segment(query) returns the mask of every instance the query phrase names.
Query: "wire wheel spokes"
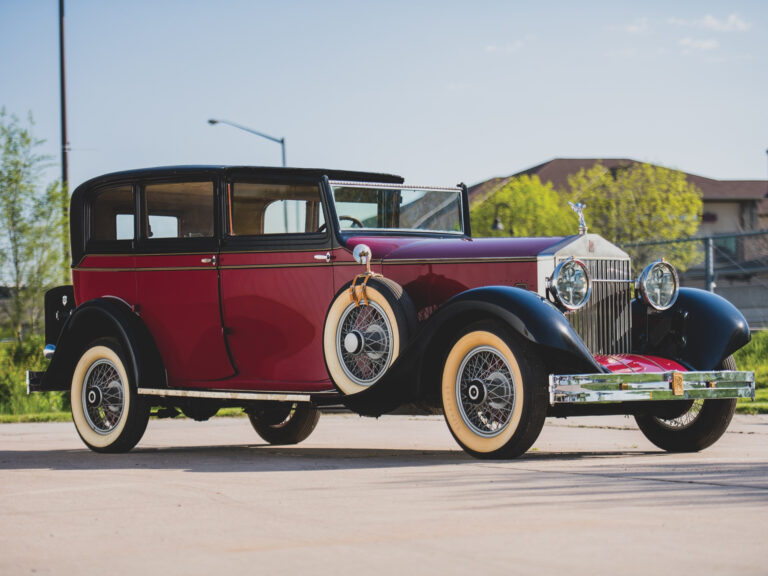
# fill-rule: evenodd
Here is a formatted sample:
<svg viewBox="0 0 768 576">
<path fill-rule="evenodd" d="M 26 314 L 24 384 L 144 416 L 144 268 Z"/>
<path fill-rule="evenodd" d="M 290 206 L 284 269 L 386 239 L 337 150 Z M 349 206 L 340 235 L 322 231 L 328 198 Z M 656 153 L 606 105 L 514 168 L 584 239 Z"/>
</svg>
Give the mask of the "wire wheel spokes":
<svg viewBox="0 0 768 576">
<path fill-rule="evenodd" d="M 125 403 L 125 388 L 124 383 L 117 368 L 110 360 L 100 359 L 93 363 L 86 373 L 82 390 L 82 403 L 86 419 L 90 427 L 99 434 L 106 434 L 112 431 L 118 424 L 123 414 Z"/>
<path fill-rule="evenodd" d="M 376 381 L 390 365 L 393 349 L 392 339 L 393 335 L 390 323 L 381 307 L 373 301 L 367 305 L 361 304 L 357 306 L 353 303 L 344 311 L 339 322 L 336 338 L 337 353 L 344 371 L 349 378 L 358 385 L 369 385 Z"/>
<path fill-rule="evenodd" d="M 458 372 L 455 385 L 457 403 L 464 422 L 477 434 L 484 437 L 494 437 L 501 433 L 508 425 L 512 418 L 516 401 L 514 381 L 511 369 L 505 357 L 495 348 L 488 346 L 473 348 L 464 358 Z"/>
<path fill-rule="evenodd" d="M 704 399 L 696 399 L 685 413 L 678 417 L 670 419 L 657 418 L 657 421 L 663 426 L 669 429 L 676 430 L 682 430 L 691 426 L 698 418 L 704 403 Z"/>
</svg>

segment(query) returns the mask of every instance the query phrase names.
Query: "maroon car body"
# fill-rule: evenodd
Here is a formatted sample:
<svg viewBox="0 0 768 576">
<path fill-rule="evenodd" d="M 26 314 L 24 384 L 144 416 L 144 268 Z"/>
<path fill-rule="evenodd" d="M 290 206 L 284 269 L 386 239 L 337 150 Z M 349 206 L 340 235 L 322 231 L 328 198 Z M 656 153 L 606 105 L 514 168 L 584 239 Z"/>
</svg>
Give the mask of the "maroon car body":
<svg viewBox="0 0 768 576">
<path fill-rule="evenodd" d="M 153 406 L 163 415 L 184 414 L 203 421 L 223 406 L 243 406 L 260 436 L 273 443 L 299 442 L 314 429 L 321 406 L 340 404 L 367 416 L 395 411 L 445 412 L 450 430 L 465 450 L 479 457 L 511 457 L 523 453 L 535 439 L 546 416 L 633 413 L 650 439 L 666 449 L 701 449 L 708 443 L 714 418 L 730 420 L 735 398 L 754 395 L 753 375 L 736 371 L 729 356 L 750 339 L 742 314 L 720 297 L 668 284 L 675 279 L 667 264 L 657 264 L 657 296 L 634 296 L 629 258 L 621 250 L 593 234 L 540 238 L 471 238 L 466 188 L 406 187 L 398 176 L 337 171 L 232 167 L 173 167 L 121 172 L 91 180 L 74 191 L 71 208 L 72 286 L 57 287 L 46 296 L 46 350 L 52 361 L 46 373 L 28 373 L 29 391 L 72 390 L 74 423 L 87 445 L 97 451 L 124 451 L 139 441 Z M 664 296 L 669 306 L 653 303 Z"/>
</svg>

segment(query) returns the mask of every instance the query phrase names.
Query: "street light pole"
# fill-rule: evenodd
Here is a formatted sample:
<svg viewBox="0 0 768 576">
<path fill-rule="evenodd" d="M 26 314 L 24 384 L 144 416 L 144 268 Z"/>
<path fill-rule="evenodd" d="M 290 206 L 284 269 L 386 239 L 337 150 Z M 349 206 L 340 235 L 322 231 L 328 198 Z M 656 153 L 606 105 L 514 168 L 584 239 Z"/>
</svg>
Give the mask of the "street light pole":
<svg viewBox="0 0 768 576">
<path fill-rule="evenodd" d="M 236 123 L 220 119 L 209 119 L 208 123 L 212 125 L 221 124 L 227 125 L 261 137 L 280 144 L 282 149 L 282 166 L 286 167 L 286 161 L 285 138 L 277 138 L 258 131 Z"/>
<path fill-rule="evenodd" d="M 64 0 L 59 0 L 59 37 L 60 59 L 60 95 L 61 117 L 61 152 L 62 156 L 61 173 L 62 198 L 63 226 L 62 234 L 63 244 L 63 254 L 65 266 L 69 264 L 69 246 L 67 240 L 68 235 L 67 224 L 67 219 L 69 210 L 68 173 L 68 146 L 66 108 L 65 54 L 65 23 Z M 65 272 L 65 282 L 67 275 Z"/>
<path fill-rule="evenodd" d="M 239 124 L 230 121 L 219 119 L 209 119 L 208 122 L 210 125 L 223 124 L 236 128 L 280 144 L 282 151 L 282 166 L 286 168 L 285 138 L 277 138 Z M 287 234 L 289 230 L 288 225 L 288 212 L 287 201 L 283 200 L 284 229 Z M 297 209 L 297 230 L 298 228 L 298 207 Z"/>
</svg>

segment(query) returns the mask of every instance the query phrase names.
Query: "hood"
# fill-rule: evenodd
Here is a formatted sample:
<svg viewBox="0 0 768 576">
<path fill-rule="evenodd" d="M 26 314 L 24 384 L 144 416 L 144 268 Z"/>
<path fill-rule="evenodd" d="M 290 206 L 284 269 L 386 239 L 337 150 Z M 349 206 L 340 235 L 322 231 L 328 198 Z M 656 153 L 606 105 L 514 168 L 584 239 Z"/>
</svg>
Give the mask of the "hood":
<svg viewBox="0 0 768 576">
<path fill-rule="evenodd" d="M 403 260 L 444 259 L 509 258 L 534 257 L 543 252 L 548 252 L 571 237 L 504 238 L 469 238 L 465 237 L 449 238 L 433 238 L 398 236 L 355 236 L 347 239 L 346 246 L 350 250 L 360 243 L 370 246 L 374 260 Z"/>
</svg>

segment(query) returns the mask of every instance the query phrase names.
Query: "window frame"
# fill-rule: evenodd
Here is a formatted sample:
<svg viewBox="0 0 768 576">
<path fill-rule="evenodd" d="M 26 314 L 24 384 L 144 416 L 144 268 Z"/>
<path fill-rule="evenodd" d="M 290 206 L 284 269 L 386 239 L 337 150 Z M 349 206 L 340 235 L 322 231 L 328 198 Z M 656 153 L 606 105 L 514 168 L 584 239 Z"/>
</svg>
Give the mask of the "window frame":
<svg viewBox="0 0 768 576">
<path fill-rule="evenodd" d="M 218 176 L 210 174 L 196 174 L 193 173 L 175 176 L 139 178 L 136 182 L 138 205 L 138 221 L 135 253 L 140 254 L 169 253 L 201 253 L 218 252 L 220 233 L 220 204 L 218 200 L 220 194 L 221 180 Z M 169 184 L 198 183 L 212 183 L 212 205 L 213 235 L 209 237 L 179 238 L 152 238 L 147 236 L 147 227 L 148 219 L 146 186 Z"/>
<path fill-rule="evenodd" d="M 266 251 L 331 249 L 333 244 L 333 237 L 329 216 L 328 202 L 322 181 L 316 178 L 295 176 L 283 177 L 262 177 L 245 174 L 231 174 L 223 181 L 221 206 L 223 218 L 222 251 Z M 244 234 L 230 234 L 231 214 L 230 186 L 239 184 L 307 185 L 316 187 L 321 208 L 326 227 L 323 232 L 280 233 L 252 235 Z"/>
<path fill-rule="evenodd" d="M 127 180 L 104 183 L 94 188 L 89 195 L 88 201 L 84 203 L 85 209 L 83 226 L 85 233 L 85 254 L 129 254 L 134 252 L 138 235 L 139 211 L 137 190 L 134 182 Z M 130 188 L 133 197 L 134 221 L 133 239 L 98 240 L 93 238 L 93 229 L 94 203 L 101 194 L 109 190 L 120 188 Z"/>
</svg>

